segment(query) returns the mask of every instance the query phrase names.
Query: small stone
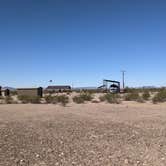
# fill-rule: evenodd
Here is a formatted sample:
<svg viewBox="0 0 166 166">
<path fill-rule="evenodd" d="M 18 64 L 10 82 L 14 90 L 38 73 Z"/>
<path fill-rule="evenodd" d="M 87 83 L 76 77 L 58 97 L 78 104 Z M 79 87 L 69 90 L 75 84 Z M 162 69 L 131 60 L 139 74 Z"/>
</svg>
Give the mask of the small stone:
<svg viewBox="0 0 166 166">
<path fill-rule="evenodd" d="M 141 161 L 137 160 L 137 164 L 140 164 L 140 162 Z"/>
<path fill-rule="evenodd" d="M 36 158 L 39 158 L 41 156 L 38 154 L 36 154 Z"/>
<path fill-rule="evenodd" d="M 128 159 L 125 159 L 124 162 L 126 164 L 130 163 L 129 162 Z"/>
<path fill-rule="evenodd" d="M 47 152 L 50 153 L 54 152 L 53 151 L 53 150 L 49 148 Z"/>
</svg>

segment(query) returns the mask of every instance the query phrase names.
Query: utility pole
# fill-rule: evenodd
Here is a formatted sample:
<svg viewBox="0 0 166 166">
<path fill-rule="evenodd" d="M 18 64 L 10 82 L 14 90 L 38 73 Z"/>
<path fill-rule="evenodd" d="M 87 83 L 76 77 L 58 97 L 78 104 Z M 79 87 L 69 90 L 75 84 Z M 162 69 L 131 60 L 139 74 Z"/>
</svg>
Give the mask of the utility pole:
<svg viewBox="0 0 166 166">
<path fill-rule="evenodd" d="M 123 87 L 123 91 L 125 87 L 125 72 L 127 71 L 123 70 L 121 71 L 122 73 L 122 77 Z"/>
</svg>

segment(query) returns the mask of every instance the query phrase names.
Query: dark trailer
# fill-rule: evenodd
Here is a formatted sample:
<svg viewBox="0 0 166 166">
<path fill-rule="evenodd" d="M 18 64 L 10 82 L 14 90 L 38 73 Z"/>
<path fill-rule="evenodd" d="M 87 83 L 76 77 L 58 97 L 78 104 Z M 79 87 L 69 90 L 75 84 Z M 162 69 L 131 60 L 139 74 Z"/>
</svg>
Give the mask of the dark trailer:
<svg viewBox="0 0 166 166">
<path fill-rule="evenodd" d="M 46 91 L 51 92 L 60 92 L 71 91 L 71 86 L 67 85 L 62 86 L 64 85 L 56 85 L 54 86 L 48 86 L 46 89 Z"/>
<path fill-rule="evenodd" d="M 37 96 L 42 97 L 43 95 L 43 88 L 41 87 L 37 88 L 18 88 L 17 90 L 17 94 L 20 96 Z"/>
</svg>

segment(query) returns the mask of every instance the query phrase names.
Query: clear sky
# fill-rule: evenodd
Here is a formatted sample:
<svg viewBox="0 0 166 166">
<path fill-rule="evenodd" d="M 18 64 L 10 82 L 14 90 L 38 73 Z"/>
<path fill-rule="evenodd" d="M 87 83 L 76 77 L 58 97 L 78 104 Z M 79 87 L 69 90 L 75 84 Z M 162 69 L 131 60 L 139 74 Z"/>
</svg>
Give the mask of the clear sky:
<svg viewBox="0 0 166 166">
<path fill-rule="evenodd" d="M 74 86 L 99 86 L 102 82 L 102 78 L 117 80 L 121 81 L 121 70 L 126 69 L 126 84 L 129 86 L 142 86 L 147 85 L 166 86 L 166 0 L 0 0 L 0 56 L 1 60 L 0 69 L 0 85 L 5 86 L 22 87 L 47 86 L 51 78 L 54 84 L 74 84 Z"/>
</svg>

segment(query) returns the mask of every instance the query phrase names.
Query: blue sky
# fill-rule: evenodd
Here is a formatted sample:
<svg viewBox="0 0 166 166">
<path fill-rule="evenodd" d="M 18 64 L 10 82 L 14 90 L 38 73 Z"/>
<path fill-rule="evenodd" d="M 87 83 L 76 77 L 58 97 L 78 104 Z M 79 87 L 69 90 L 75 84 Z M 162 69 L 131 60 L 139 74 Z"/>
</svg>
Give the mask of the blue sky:
<svg viewBox="0 0 166 166">
<path fill-rule="evenodd" d="M 0 69 L 0 85 L 5 86 L 24 87 L 47 86 L 50 79 L 52 79 L 54 84 L 73 84 L 75 86 L 99 86 L 102 82 L 102 78 L 112 79 L 121 81 L 121 70 L 126 69 L 126 86 L 145 86 L 147 85 L 166 86 L 166 64 L 165 66 L 166 58 L 166 0 L 0 0 L 0 56 L 1 60 Z"/>
</svg>

